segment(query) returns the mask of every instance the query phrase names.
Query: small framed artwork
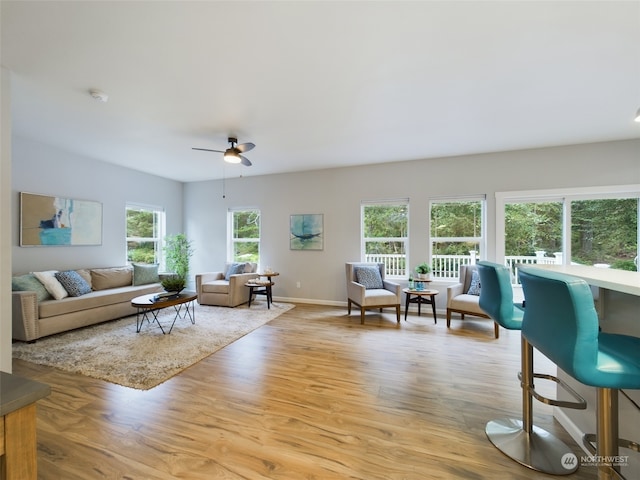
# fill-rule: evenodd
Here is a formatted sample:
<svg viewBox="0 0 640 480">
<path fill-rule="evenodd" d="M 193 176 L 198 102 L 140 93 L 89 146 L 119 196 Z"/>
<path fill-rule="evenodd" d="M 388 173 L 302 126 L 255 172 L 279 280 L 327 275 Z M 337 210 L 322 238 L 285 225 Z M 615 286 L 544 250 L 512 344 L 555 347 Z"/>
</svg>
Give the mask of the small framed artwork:
<svg viewBox="0 0 640 480">
<path fill-rule="evenodd" d="M 20 192 L 20 246 L 59 246 L 102 245 L 102 204 L 98 202 Z"/>
<path fill-rule="evenodd" d="M 323 214 L 293 214 L 290 219 L 290 250 L 323 250 L 324 242 Z"/>
</svg>

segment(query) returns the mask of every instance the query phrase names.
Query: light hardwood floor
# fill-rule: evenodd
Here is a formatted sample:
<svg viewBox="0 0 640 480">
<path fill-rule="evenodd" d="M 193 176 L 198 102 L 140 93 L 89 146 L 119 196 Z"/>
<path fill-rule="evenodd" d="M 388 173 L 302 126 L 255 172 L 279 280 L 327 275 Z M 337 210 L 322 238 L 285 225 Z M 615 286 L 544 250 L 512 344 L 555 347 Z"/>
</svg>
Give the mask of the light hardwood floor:
<svg viewBox="0 0 640 480">
<path fill-rule="evenodd" d="M 359 312 L 347 317 L 345 308 L 300 305 L 150 391 L 140 391 L 20 361 L 14 362 L 14 373 L 50 384 L 54 393 L 38 403 L 39 478 L 43 480 L 140 479 L 545 479 L 558 478 L 534 472 L 511 461 L 491 445 L 484 433 L 485 422 L 495 418 L 520 415 L 521 393 L 516 375 L 519 368 L 519 333 L 502 330 L 499 340 L 494 339 L 492 324 L 486 320 L 453 321 L 449 331 L 442 316 L 436 326 L 431 315 L 412 315 L 398 327 L 393 313 L 367 312 L 365 325 L 360 325 Z M 551 417 L 551 408 L 534 401 L 535 422 L 563 438 L 579 457 L 583 452 Z M 596 479 L 595 469 L 584 467 L 567 479 Z M 552 367 L 536 356 L 537 370 Z"/>
</svg>

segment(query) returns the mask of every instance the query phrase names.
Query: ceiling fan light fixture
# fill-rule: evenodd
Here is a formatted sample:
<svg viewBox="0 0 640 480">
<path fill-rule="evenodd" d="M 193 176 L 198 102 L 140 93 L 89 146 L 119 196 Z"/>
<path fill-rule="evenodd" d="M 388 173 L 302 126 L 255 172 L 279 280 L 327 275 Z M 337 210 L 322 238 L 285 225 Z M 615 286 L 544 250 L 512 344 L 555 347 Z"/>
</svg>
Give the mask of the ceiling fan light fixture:
<svg viewBox="0 0 640 480">
<path fill-rule="evenodd" d="M 193 150 L 197 150 L 211 152 L 223 153 L 223 159 L 226 163 L 237 164 L 241 164 L 248 167 L 252 165 L 251 161 L 242 155 L 242 153 L 249 151 L 255 148 L 255 144 L 250 142 L 239 144 L 237 144 L 237 139 L 233 137 L 229 137 L 230 147 L 225 150 L 218 150 L 202 148 L 192 147 Z"/>
<path fill-rule="evenodd" d="M 241 158 L 239 154 L 236 152 L 230 149 L 228 149 L 224 154 L 224 161 L 228 163 L 237 164 L 241 162 Z"/>
</svg>

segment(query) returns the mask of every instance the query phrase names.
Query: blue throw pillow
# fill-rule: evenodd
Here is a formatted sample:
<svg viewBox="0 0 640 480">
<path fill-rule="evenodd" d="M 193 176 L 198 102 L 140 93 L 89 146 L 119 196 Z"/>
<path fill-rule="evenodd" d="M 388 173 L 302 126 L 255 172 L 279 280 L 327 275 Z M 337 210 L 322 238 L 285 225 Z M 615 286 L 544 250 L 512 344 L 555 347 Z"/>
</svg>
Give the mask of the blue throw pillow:
<svg viewBox="0 0 640 480">
<path fill-rule="evenodd" d="M 367 289 L 383 289 L 383 283 L 379 268 L 376 266 L 363 266 L 361 267 L 356 267 L 355 271 L 357 282 L 363 285 Z"/>
<path fill-rule="evenodd" d="M 86 294 L 92 291 L 91 287 L 85 279 L 76 271 L 71 270 L 69 271 L 56 272 L 55 276 L 69 294 L 69 296 L 78 297 Z"/>
<path fill-rule="evenodd" d="M 230 276 L 232 275 L 245 273 L 245 263 L 234 263 L 229 266 L 225 276 L 225 280 L 228 281 L 230 280 Z"/>
<path fill-rule="evenodd" d="M 480 281 L 479 274 L 477 270 L 473 270 L 472 277 L 469 289 L 468 290 L 467 294 L 472 295 L 479 296 L 481 287 Z"/>
</svg>

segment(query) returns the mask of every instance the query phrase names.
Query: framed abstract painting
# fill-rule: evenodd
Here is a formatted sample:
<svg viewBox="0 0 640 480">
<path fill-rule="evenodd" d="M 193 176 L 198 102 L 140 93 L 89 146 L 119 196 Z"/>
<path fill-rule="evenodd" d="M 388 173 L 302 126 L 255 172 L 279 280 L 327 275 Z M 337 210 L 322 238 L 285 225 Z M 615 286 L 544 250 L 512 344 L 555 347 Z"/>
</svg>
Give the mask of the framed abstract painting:
<svg viewBox="0 0 640 480">
<path fill-rule="evenodd" d="M 290 219 L 290 250 L 323 250 L 324 231 L 323 226 L 323 214 L 293 214 Z"/>
<path fill-rule="evenodd" d="M 20 192 L 20 246 L 61 246 L 102 245 L 102 204 L 98 202 Z"/>
</svg>

